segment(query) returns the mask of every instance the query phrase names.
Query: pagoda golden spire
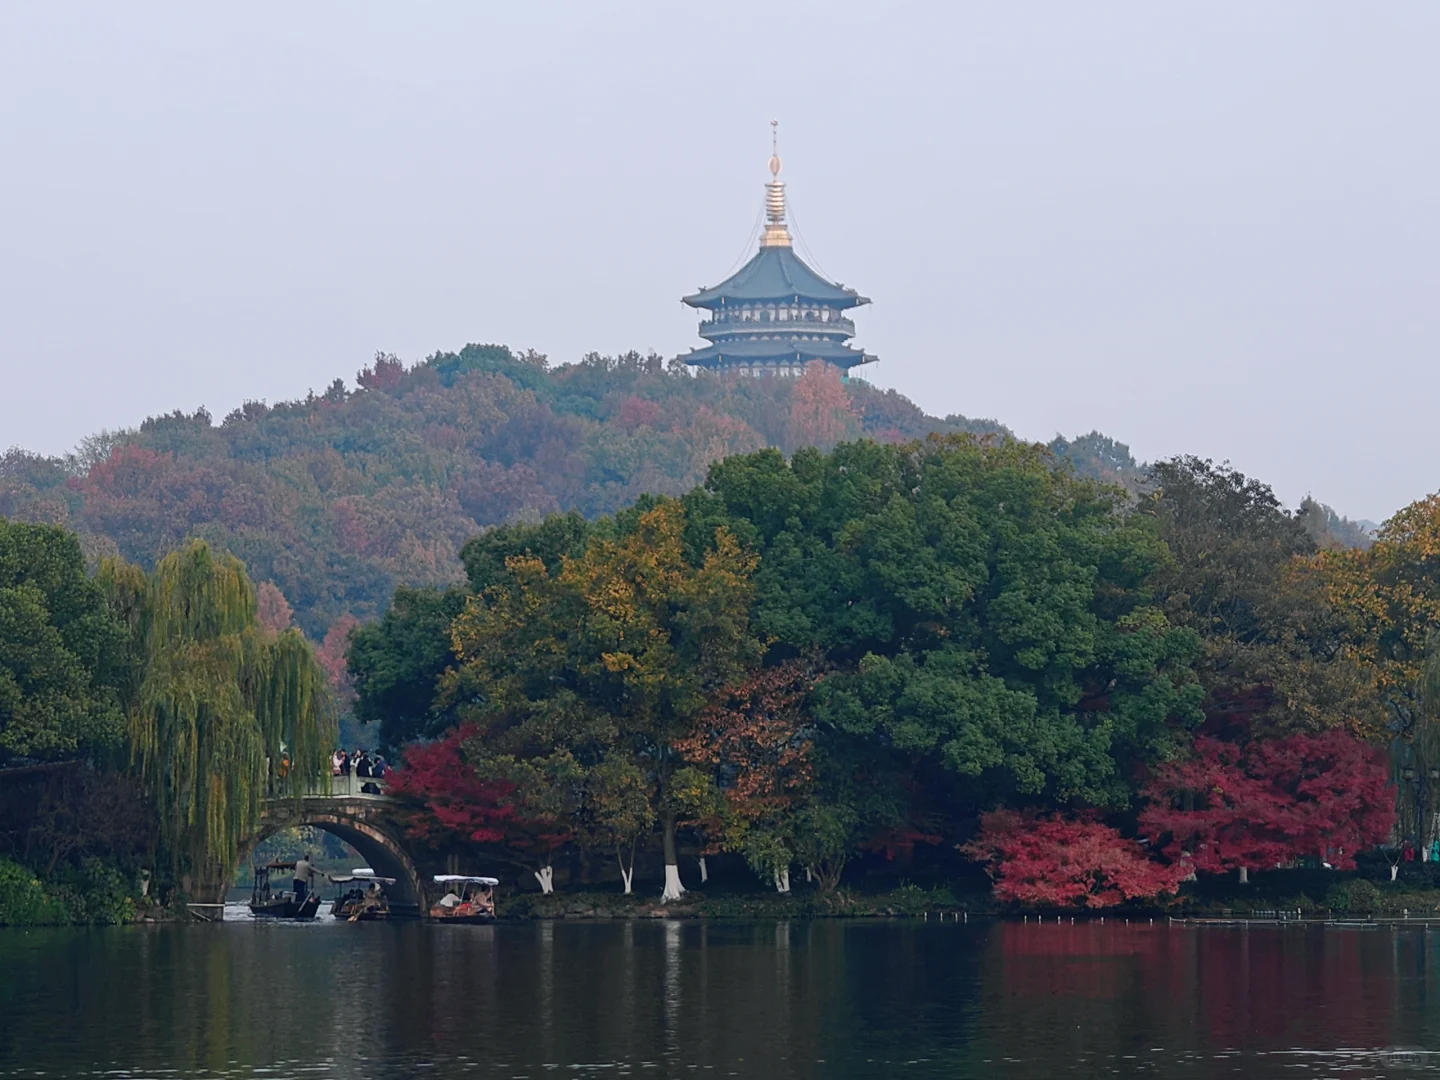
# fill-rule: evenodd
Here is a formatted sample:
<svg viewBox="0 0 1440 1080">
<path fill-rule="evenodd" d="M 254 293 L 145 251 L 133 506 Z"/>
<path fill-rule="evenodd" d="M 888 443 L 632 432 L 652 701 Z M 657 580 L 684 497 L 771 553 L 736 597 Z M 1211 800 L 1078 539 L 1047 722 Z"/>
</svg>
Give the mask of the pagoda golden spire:
<svg viewBox="0 0 1440 1080">
<path fill-rule="evenodd" d="M 778 154 L 778 120 L 772 120 L 772 153 L 768 165 L 772 180 L 766 184 L 766 227 L 760 243 L 760 247 L 791 247 L 791 240 L 786 223 L 785 184 L 778 179 L 783 164 Z"/>
</svg>

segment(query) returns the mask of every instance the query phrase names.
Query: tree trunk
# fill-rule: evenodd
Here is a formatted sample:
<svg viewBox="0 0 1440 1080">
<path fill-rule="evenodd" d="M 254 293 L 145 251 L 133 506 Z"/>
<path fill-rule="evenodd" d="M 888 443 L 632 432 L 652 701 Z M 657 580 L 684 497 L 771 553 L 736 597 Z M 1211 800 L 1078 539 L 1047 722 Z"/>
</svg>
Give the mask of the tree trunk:
<svg viewBox="0 0 1440 1080">
<path fill-rule="evenodd" d="M 782 894 L 788 894 L 790 891 L 789 868 L 787 865 L 786 868 L 775 870 L 775 884 L 778 892 Z"/>
<path fill-rule="evenodd" d="M 1248 872 L 1248 868 L 1244 866 L 1240 866 L 1238 872 L 1239 876 L 1238 880 L 1238 884 L 1245 885 L 1249 883 Z"/>
<path fill-rule="evenodd" d="M 708 881 L 708 874 L 705 856 L 700 856 L 698 861 L 700 878 L 702 885 Z"/>
<path fill-rule="evenodd" d="M 553 866 L 548 864 L 533 873 L 542 888 L 542 894 L 548 895 L 553 893 Z"/>
<path fill-rule="evenodd" d="M 838 887 L 846 862 L 844 857 L 821 861 L 813 870 L 814 877 L 818 884 L 818 891 L 822 894 L 827 894 L 834 891 Z M 811 869 L 807 868 L 807 874 L 811 873 Z"/>
<path fill-rule="evenodd" d="M 628 869 L 621 854 L 617 850 L 617 861 L 620 866 L 620 870 L 624 887 L 624 895 L 631 895 L 634 869 L 634 847 L 632 844 L 630 863 Z"/>
<path fill-rule="evenodd" d="M 665 884 L 661 899 L 662 904 L 679 900 L 685 891 L 680 879 L 676 854 L 675 828 L 676 824 L 674 815 L 666 815 L 663 820 L 662 838 L 665 867 Z"/>
<path fill-rule="evenodd" d="M 1398 872 L 1398 865 L 1392 864 L 1390 867 L 1390 881 L 1393 882 L 1397 880 Z"/>
</svg>

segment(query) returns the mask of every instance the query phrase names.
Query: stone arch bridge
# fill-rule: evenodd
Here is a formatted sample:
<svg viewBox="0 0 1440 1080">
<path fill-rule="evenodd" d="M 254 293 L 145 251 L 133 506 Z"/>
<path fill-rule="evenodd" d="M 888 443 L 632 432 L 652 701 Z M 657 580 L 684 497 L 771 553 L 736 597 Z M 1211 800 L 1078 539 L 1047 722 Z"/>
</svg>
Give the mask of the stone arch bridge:
<svg viewBox="0 0 1440 1080">
<path fill-rule="evenodd" d="M 364 794 L 357 790 L 334 793 L 310 793 L 277 797 L 265 800 L 259 831 L 242 845 L 242 875 L 250 865 L 254 848 L 269 836 L 289 828 L 308 825 L 332 834 L 354 847 L 378 876 L 394 878 L 397 884 L 387 887 L 392 912 L 398 915 L 419 915 L 428 909 L 427 885 L 432 874 L 444 868 L 430 866 L 408 845 L 404 825 L 397 812 L 397 804 L 386 795 Z"/>
</svg>

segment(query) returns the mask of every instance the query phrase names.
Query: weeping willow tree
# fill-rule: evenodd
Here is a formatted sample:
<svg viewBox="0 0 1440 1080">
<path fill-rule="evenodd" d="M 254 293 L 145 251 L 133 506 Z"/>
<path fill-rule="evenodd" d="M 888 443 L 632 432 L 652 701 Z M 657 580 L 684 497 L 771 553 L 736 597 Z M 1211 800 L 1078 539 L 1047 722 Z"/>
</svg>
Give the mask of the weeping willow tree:
<svg viewBox="0 0 1440 1080">
<path fill-rule="evenodd" d="M 275 636 L 257 621 L 255 589 L 238 558 L 213 552 L 204 542 L 193 541 L 162 559 L 150 575 L 124 563 L 111 563 L 102 571 L 114 609 L 131 627 L 132 661 L 128 708 L 131 761 L 159 815 L 160 835 L 175 880 L 191 895 L 223 887 L 236 860 L 241 839 L 254 832 L 265 796 L 299 791 L 326 780 L 336 733 L 327 682 L 308 642 L 294 629 Z"/>
</svg>

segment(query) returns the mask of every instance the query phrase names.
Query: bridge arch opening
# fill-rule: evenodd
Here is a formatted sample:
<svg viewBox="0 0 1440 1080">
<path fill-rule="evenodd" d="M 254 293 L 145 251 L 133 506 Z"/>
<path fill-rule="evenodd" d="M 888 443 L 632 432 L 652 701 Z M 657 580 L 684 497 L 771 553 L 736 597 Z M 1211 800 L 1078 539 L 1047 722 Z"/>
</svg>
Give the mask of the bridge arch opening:
<svg viewBox="0 0 1440 1080">
<path fill-rule="evenodd" d="M 397 839 L 374 824 L 339 813 L 323 812 L 303 812 L 297 815 L 268 815 L 260 830 L 247 846 L 242 868 L 248 868 L 254 848 L 274 834 L 295 827 L 310 826 L 334 835 L 356 850 L 365 864 L 379 876 L 396 879 L 385 890 L 393 913 L 399 915 L 420 915 L 427 908 L 424 884 L 413 859 Z"/>
</svg>

